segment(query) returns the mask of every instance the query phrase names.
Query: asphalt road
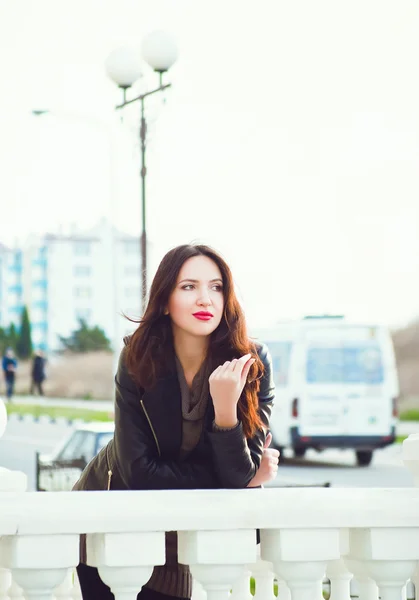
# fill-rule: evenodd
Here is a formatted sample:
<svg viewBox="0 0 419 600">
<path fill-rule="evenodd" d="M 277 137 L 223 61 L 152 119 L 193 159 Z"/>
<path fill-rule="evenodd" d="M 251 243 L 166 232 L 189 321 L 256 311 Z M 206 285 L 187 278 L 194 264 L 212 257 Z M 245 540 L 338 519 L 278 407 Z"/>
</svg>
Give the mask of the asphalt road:
<svg viewBox="0 0 419 600">
<path fill-rule="evenodd" d="M 304 459 L 293 459 L 287 450 L 282 458 L 277 479 L 271 485 L 275 487 L 285 485 L 320 485 L 328 481 L 335 487 L 413 487 L 413 478 L 402 462 L 401 445 L 395 445 L 386 449 L 376 451 L 372 464 L 368 467 L 360 468 L 356 466 L 354 453 L 350 451 L 326 451 L 320 454 L 310 450 Z M 0 466 L 25 472 L 28 477 L 28 490 L 35 490 L 35 452 L 49 453 L 72 431 L 72 427 L 64 424 L 53 424 L 46 422 L 24 422 L 10 419 L 5 434 L 0 440 Z"/>
</svg>

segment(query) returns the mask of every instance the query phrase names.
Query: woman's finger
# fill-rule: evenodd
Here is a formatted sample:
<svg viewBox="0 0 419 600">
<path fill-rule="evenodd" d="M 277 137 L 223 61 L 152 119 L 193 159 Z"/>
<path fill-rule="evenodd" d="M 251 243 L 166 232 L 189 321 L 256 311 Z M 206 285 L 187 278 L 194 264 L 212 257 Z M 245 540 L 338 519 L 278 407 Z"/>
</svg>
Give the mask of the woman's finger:
<svg viewBox="0 0 419 600">
<path fill-rule="evenodd" d="M 218 367 L 218 375 L 221 376 L 228 370 L 230 365 L 230 361 L 226 361 L 226 362 Z"/>
<path fill-rule="evenodd" d="M 255 360 L 254 358 L 250 358 L 245 365 L 242 371 L 241 378 L 241 379 L 244 383 L 248 380 L 247 379 L 251 366 L 254 364 Z"/>
<path fill-rule="evenodd" d="M 209 382 L 210 381 L 216 377 L 220 371 L 220 369 L 223 367 L 219 366 L 212 372 L 209 378 Z"/>
<path fill-rule="evenodd" d="M 244 355 L 238 359 L 237 360 L 237 367 L 236 367 L 238 371 L 242 371 L 244 367 L 252 355 L 249 353 L 245 355 Z"/>
<path fill-rule="evenodd" d="M 268 433 L 264 444 L 264 448 L 267 449 L 270 445 L 272 441 L 272 435 L 269 431 Z"/>
<path fill-rule="evenodd" d="M 239 363 L 238 359 L 233 359 L 231 362 L 231 368 L 233 372 L 235 372 L 239 370 Z"/>
</svg>

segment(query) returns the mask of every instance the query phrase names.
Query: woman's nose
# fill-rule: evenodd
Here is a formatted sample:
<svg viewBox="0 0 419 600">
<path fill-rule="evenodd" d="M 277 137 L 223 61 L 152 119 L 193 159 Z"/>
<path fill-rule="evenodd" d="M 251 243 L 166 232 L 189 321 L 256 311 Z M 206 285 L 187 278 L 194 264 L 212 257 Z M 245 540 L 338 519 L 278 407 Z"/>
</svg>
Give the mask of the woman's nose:
<svg viewBox="0 0 419 600">
<path fill-rule="evenodd" d="M 205 306 L 209 306 L 211 304 L 211 300 L 209 296 L 208 295 L 204 295 L 203 297 L 202 295 L 198 301 L 198 304 Z"/>
</svg>

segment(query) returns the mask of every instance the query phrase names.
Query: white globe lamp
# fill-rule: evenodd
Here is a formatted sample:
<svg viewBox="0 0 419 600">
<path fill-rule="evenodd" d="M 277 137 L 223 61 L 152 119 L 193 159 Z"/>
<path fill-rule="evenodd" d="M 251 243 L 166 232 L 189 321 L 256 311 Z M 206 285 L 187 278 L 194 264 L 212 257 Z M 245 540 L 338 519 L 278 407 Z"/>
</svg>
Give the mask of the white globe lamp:
<svg viewBox="0 0 419 600">
<path fill-rule="evenodd" d="M 131 46 L 123 46 L 112 51 L 105 62 L 105 68 L 108 75 L 118 86 L 125 89 L 131 87 L 142 76 L 141 57 L 137 49 Z"/>
<path fill-rule="evenodd" d="M 160 73 L 168 71 L 178 58 L 178 49 L 174 38 L 168 33 L 164 31 L 154 31 L 147 35 L 143 40 L 141 48 L 142 55 L 145 61 L 150 65 L 152 69 Z"/>
</svg>

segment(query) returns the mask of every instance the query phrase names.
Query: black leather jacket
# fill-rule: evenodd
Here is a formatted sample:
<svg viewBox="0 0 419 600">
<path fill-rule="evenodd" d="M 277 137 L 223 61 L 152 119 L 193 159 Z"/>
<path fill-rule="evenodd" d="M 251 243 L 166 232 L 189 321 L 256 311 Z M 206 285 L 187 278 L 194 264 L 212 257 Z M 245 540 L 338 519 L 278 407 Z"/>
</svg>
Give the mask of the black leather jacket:
<svg viewBox="0 0 419 600">
<path fill-rule="evenodd" d="M 269 424 L 274 392 L 270 355 L 266 346 L 257 344 L 257 352 L 266 369 L 259 390 L 259 402 L 260 414 L 266 429 L 257 433 L 252 439 L 245 440 L 241 424 L 236 429 L 216 432 L 212 427 L 214 416 L 213 403 L 209 401 L 202 435 L 196 448 L 184 461 L 176 460 L 181 446 L 182 424 L 181 393 L 176 372 L 159 379 L 154 387 L 141 394 L 132 378 L 128 373 L 124 362 L 125 348 L 121 353 L 116 379 L 115 422 L 114 438 L 87 465 L 73 489 L 78 490 L 130 490 L 232 488 L 245 488 L 254 476 L 259 466 Z"/>
</svg>

